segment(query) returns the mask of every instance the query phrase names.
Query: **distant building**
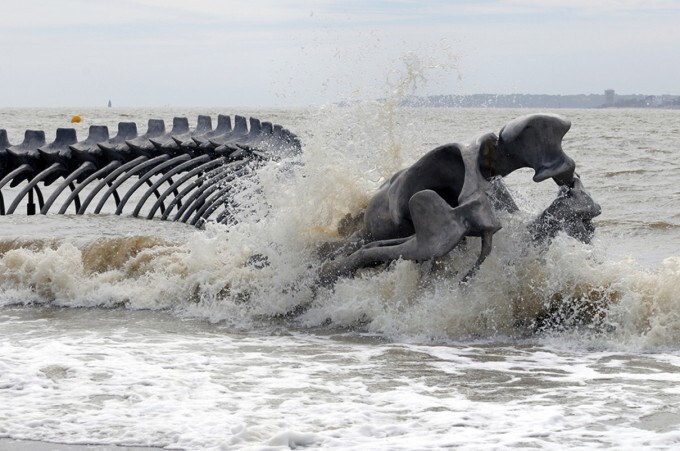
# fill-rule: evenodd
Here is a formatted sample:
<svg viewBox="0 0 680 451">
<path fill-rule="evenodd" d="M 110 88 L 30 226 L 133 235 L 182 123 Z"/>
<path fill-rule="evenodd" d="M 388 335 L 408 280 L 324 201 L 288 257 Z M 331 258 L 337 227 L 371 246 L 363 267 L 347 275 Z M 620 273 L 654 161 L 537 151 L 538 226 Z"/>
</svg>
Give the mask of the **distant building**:
<svg viewBox="0 0 680 451">
<path fill-rule="evenodd" d="M 605 105 L 612 105 L 614 104 L 615 96 L 615 90 L 611 89 L 608 89 L 604 91 L 605 99 Z"/>
</svg>

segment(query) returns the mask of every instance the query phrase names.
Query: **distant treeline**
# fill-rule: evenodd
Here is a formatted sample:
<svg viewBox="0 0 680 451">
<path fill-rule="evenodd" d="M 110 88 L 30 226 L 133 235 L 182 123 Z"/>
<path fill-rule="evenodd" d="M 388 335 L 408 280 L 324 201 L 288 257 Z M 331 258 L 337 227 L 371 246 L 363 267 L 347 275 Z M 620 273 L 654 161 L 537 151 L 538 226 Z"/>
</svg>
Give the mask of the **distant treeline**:
<svg viewBox="0 0 680 451">
<path fill-rule="evenodd" d="M 680 108 L 680 96 L 668 95 L 643 95 L 639 94 L 625 95 L 616 94 L 613 99 L 608 99 L 602 94 L 556 95 L 538 94 L 474 94 L 472 95 L 444 95 L 422 96 L 410 96 L 401 102 L 401 106 L 424 107 L 501 108 L 608 108 L 612 107 L 647 108 Z"/>
</svg>

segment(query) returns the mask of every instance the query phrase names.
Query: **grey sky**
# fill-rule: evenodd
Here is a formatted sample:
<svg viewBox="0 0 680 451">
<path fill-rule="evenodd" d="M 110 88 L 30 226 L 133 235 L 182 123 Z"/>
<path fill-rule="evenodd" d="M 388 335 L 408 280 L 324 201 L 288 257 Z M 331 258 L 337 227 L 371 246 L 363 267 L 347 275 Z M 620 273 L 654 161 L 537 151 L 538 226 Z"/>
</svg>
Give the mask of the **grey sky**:
<svg viewBox="0 0 680 451">
<path fill-rule="evenodd" d="M 362 0 L 290 1 L 260 0 L 255 2 L 202 0 L 24 0 L 3 2 L 0 23 L 0 107 L 23 106 L 104 106 L 109 98 L 118 106 L 292 106 L 329 103 L 343 99 L 383 97 L 407 77 L 407 71 L 424 75 L 418 84 L 417 94 L 511 93 L 515 92 L 556 94 L 599 93 L 610 87 L 621 93 L 680 94 L 680 0 L 544 0 L 376 1 Z"/>
</svg>

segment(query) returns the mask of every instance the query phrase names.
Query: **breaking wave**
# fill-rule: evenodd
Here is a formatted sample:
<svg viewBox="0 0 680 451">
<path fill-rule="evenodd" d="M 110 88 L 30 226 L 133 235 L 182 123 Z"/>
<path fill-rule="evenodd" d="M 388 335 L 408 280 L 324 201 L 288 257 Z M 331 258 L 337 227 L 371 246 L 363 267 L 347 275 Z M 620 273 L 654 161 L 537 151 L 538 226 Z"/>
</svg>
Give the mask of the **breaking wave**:
<svg viewBox="0 0 680 451">
<path fill-rule="evenodd" d="M 475 339 L 572 337 L 596 346 L 648 349 L 680 344 L 680 257 L 669 257 L 657 270 L 644 270 L 633 261 L 607 258 L 606 245 L 596 237 L 594 245 L 584 245 L 566 236 L 558 236 L 546 250 L 530 246 L 525 226 L 537 211 L 530 201 L 519 196 L 522 212 L 500 218 L 504 228 L 494 237 L 494 251 L 468 286 L 458 282 L 478 255 L 479 239 L 472 238 L 443 259 L 420 264 L 400 260 L 386 267 L 366 269 L 352 279 L 341 279 L 332 290 L 316 286 L 316 272 L 321 263 L 316 250 L 323 242 L 338 239 L 337 223 L 346 215 L 361 212 L 371 193 L 397 165 L 407 164 L 428 149 L 427 131 L 383 113 L 385 104 L 363 104 L 351 109 L 328 107 L 315 112 L 314 125 L 302 137 L 306 147 L 296 166 L 275 162 L 261 169 L 255 178 L 240 180 L 235 224 L 228 227 L 208 223 L 204 231 L 156 223 L 151 231 L 142 230 L 139 219 L 114 217 L 69 219 L 79 228 L 95 223 L 91 236 L 52 233 L 54 216 L 29 218 L 43 225 L 45 233 L 0 239 L 0 304 L 13 304 L 167 310 L 183 316 L 197 317 L 239 328 L 249 328 L 283 320 L 293 327 L 353 330 L 379 334 L 389 339 L 440 342 Z M 336 126 L 339 120 L 349 126 L 341 130 Z"/>
</svg>

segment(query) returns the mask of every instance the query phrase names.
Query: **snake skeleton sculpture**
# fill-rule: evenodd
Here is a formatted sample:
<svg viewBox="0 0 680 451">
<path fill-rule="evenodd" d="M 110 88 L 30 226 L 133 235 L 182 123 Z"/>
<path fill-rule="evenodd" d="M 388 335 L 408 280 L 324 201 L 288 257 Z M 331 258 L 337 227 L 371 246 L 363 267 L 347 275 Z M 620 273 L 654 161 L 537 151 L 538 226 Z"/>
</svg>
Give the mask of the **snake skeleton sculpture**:
<svg viewBox="0 0 680 451">
<path fill-rule="evenodd" d="M 352 276 L 360 267 L 402 259 L 422 261 L 446 255 L 467 236 L 481 236 L 481 254 L 462 281 L 468 281 L 492 250 L 492 236 L 502 227 L 495 211 L 501 209 L 512 212 L 519 209 L 501 179 L 519 168 L 534 168 L 533 180 L 538 183 L 551 177 L 559 187 L 559 194 L 550 206 L 528 226 L 535 241 L 548 241 L 561 231 L 583 242 L 589 243 L 595 230 L 592 219 L 600 214 L 601 209 L 585 189 L 575 169 L 575 162 L 562 151 L 561 142 L 572 123 L 556 115 L 534 114 L 517 118 L 505 125 L 498 135 L 487 133 L 469 144 L 449 144 L 438 147 L 427 153 L 411 166 L 396 173 L 382 185 L 369 202 L 358 231 L 330 255 L 320 273 L 321 283 L 331 284 L 339 277 Z"/>
<path fill-rule="evenodd" d="M 55 142 L 46 145 L 44 132 L 27 130 L 23 144 L 10 145 L 6 131 L 0 129 L 0 214 L 12 214 L 28 195 L 27 214 L 35 214 L 33 194 L 38 194 L 40 213 L 46 214 L 59 204 L 58 213 L 65 214 L 72 204 L 77 214 L 85 213 L 94 200 L 99 199 L 93 213 L 99 213 L 110 198 L 114 198 L 116 214 L 121 214 L 133 194 L 145 184 L 149 187 L 134 203 L 133 216 L 137 216 L 152 193 L 157 199 L 145 217 L 152 220 L 160 211 L 160 217 L 199 226 L 208 220 L 229 223 L 232 182 L 238 177 L 248 176 L 262 162 L 292 157 L 302 151 L 297 136 L 280 126 L 250 118 L 250 129 L 244 116 L 235 116 L 233 129 L 230 116 L 220 115 L 213 130 L 210 116 L 199 116 L 196 128 L 190 131 L 187 118 L 174 118 L 171 132 L 166 132 L 163 120 L 149 119 L 147 134 L 138 136 L 135 122 L 120 122 L 117 136 L 110 138 L 106 126 L 91 126 L 88 138 L 78 143 L 74 129 L 57 129 Z M 535 241 L 548 241 L 561 231 L 585 243 L 590 242 L 595 229 L 592 221 L 602 210 L 585 189 L 575 169 L 575 162 L 562 151 L 561 142 L 572 123 L 556 115 L 534 114 L 517 118 L 504 126 L 498 136 L 489 132 L 466 145 L 454 143 L 438 147 L 427 153 L 411 166 L 396 173 L 378 189 L 367 206 L 357 231 L 344 241 L 332 243 L 325 247 L 325 262 L 319 270 L 319 282 L 330 286 L 340 277 L 352 276 L 359 268 L 400 259 L 422 261 L 445 256 L 467 236 L 481 236 L 481 253 L 463 281 L 469 280 L 491 251 L 493 234 L 502 228 L 496 210 L 517 211 L 517 207 L 502 178 L 520 168 L 533 168 L 535 183 L 552 178 L 559 187 L 558 197 L 528 227 Z M 8 183 L 10 187 L 23 186 L 6 210 L 3 191 Z M 43 200 L 40 185 L 47 186 L 61 179 L 47 200 Z M 117 191 L 127 181 L 129 186 L 122 198 Z M 161 194 L 159 190 L 164 183 L 168 185 Z"/>
<path fill-rule="evenodd" d="M 158 214 L 161 219 L 179 221 L 199 226 L 209 219 L 224 223 L 230 220 L 229 200 L 232 196 L 232 181 L 253 171 L 261 162 L 289 157 L 301 153 L 300 140 L 287 129 L 271 123 L 235 115 L 233 127 L 230 115 L 218 115 L 215 129 L 210 116 L 199 115 L 196 128 L 191 131 L 187 117 L 174 117 L 171 131 L 167 132 L 163 120 L 149 119 L 147 132 L 139 136 L 135 122 L 119 122 L 117 136 L 110 138 L 107 126 L 91 125 L 86 140 L 78 141 L 73 128 L 57 128 L 55 141 L 46 145 L 44 131 L 27 129 L 23 143 L 13 145 L 9 143 L 6 130 L 0 128 L 0 215 L 13 214 L 27 196 L 27 214 L 36 214 L 34 194 L 38 197 L 39 213 L 46 214 L 50 212 L 66 213 L 72 206 L 77 214 L 85 214 L 91 205 L 96 215 L 113 199 L 116 214 L 120 215 L 128 204 L 134 206 L 131 215 L 136 216 L 153 193 L 157 199 L 146 215 L 149 220 Z M 21 188 L 6 209 L 7 185 Z M 40 189 L 59 181 L 46 200 Z M 130 204 L 133 194 L 146 185 L 146 189 L 139 199 Z M 122 196 L 117 192 L 126 189 Z"/>
</svg>

